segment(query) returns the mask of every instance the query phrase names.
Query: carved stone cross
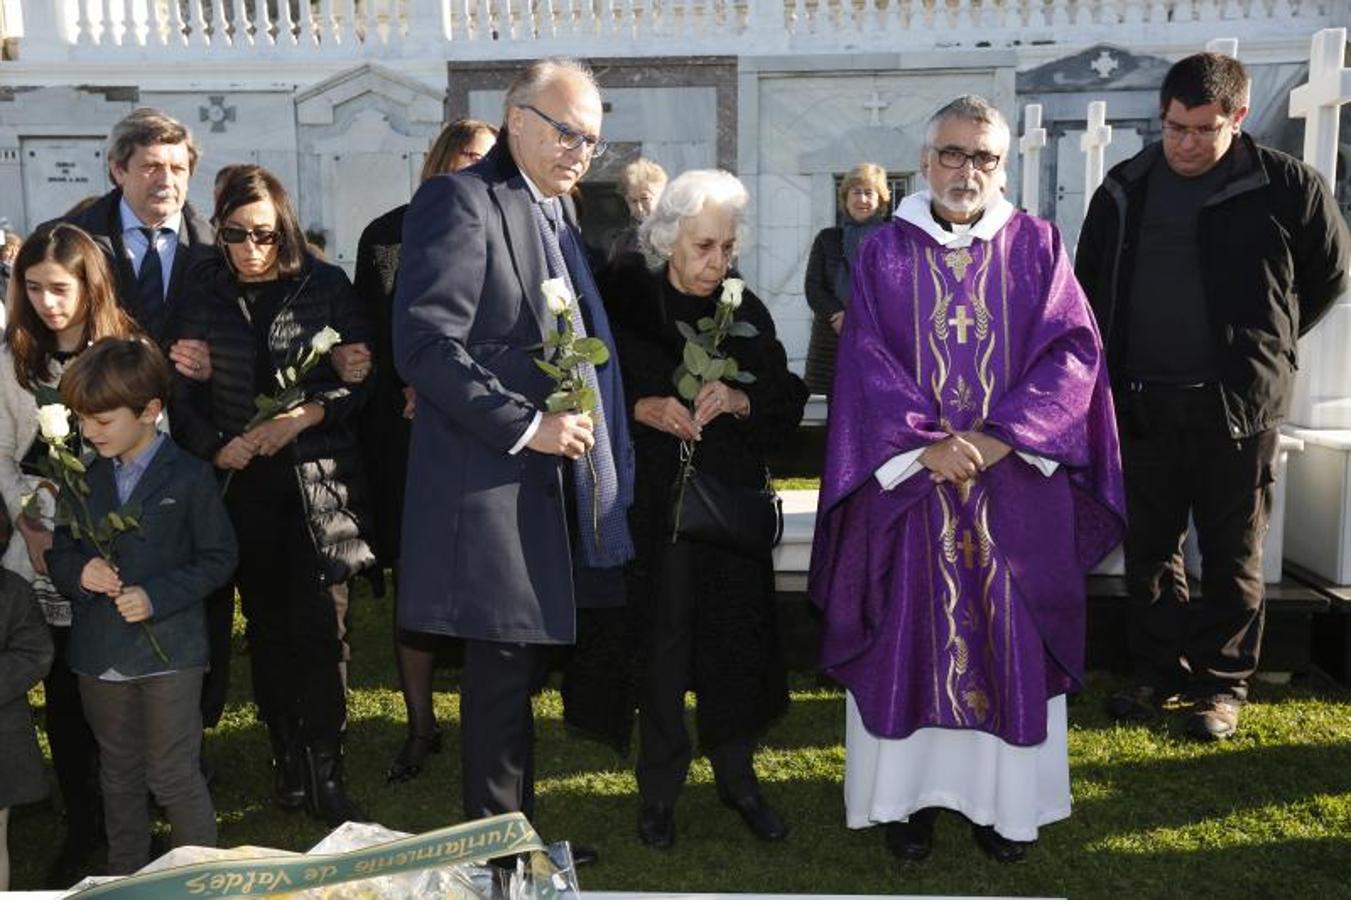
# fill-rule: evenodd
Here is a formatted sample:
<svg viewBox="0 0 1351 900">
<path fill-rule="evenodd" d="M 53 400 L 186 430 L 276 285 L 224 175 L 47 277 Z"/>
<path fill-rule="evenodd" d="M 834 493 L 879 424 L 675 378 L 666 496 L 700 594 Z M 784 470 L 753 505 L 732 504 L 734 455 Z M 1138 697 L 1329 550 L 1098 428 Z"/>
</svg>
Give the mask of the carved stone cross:
<svg viewBox="0 0 1351 900">
<path fill-rule="evenodd" d="M 1120 62 L 1107 50 L 1102 50 L 1094 61 L 1088 66 L 1095 71 L 1101 79 L 1108 79 L 1114 71 L 1120 66 Z"/>
<path fill-rule="evenodd" d="M 889 103 L 882 100 L 879 93 L 874 88 L 871 98 L 863 104 L 864 109 L 870 111 L 871 115 L 871 125 L 876 127 L 881 125 L 880 115 L 881 111 L 889 107 Z"/>
</svg>

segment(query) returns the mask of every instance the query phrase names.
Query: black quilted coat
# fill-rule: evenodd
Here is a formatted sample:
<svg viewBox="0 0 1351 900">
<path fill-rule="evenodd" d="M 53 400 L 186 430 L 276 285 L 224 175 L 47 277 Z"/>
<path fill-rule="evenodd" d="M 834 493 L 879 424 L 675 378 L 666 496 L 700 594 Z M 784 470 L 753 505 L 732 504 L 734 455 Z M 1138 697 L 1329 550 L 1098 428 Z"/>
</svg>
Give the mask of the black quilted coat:
<svg viewBox="0 0 1351 900">
<path fill-rule="evenodd" d="M 350 386 L 342 383 L 326 358 L 304 379 L 305 400 L 322 402 L 326 412 L 322 423 L 306 430 L 284 451 L 292 455 L 296 476 L 318 556 L 318 566 L 325 584 L 342 583 L 374 562 L 363 525 L 367 506 L 365 478 L 353 422 L 367 392 L 366 385 Z M 182 306 L 174 337 L 206 339 L 211 351 L 211 381 L 198 385 L 176 374 L 170 420 L 175 439 L 190 452 L 210 461 L 229 440 L 242 433 L 255 412 L 255 338 L 235 278 L 222 261 L 210 260 L 190 273 L 190 296 Z M 344 343 L 370 341 L 369 328 L 345 272 L 334 266 L 312 259 L 294 279 L 269 333 L 272 369 L 294 363 L 313 336 L 326 325 L 338 330 Z"/>
</svg>

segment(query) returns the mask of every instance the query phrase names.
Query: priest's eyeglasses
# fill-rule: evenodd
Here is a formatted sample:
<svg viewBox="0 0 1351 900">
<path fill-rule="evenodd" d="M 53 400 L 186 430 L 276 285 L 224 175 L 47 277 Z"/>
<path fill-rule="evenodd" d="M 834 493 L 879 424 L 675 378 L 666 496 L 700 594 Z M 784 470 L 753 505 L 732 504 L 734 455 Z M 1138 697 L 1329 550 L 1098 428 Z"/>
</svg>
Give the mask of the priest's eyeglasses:
<svg viewBox="0 0 1351 900">
<path fill-rule="evenodd" d="M 1228 119 L 1216 125 L 1192 126 L 1186 126 L 1165 120 L 1162 126 L 1164 137 L 1171 141 L 1180 143 L 1189 136 L 1196 138 L 1199 143 L 1214 143 L 1222 132 L 1229 127 Z"/>
<path fill-rule="evenodd" d="M 250 239 L 258 246 L 267 246 L 277 244 L 282 236 L 278 230 L 256 228 L 248 229 L 236 226 L 224 226 L 217 231 L 223 242 L 227 244 L 240 244 Z"/>
<path fill-rule="evenodd" d="M 602 157 L 608 148 L 608 143 L 596 137 L 584 134 L 571 127 L 552 118 L 532 105 L 524 104 L 523 106 L 537 115 L 557 131 L 559 144 L 566 150 L 573 151 L 585 146 L 589 149 L 589 153 L 592 159 Z"/>
<path fill-rule="evenodd" d="M 945 168 L 955 170 L 961 170 L 969 161 L 975 170 L 986 173 L 992 172 L 996 170 L 1001 160 L 1001 156 L 983 151 L 968 153 L 956 147 L 945 147 L 936 149 L 938 161 Z"/>
</svg>

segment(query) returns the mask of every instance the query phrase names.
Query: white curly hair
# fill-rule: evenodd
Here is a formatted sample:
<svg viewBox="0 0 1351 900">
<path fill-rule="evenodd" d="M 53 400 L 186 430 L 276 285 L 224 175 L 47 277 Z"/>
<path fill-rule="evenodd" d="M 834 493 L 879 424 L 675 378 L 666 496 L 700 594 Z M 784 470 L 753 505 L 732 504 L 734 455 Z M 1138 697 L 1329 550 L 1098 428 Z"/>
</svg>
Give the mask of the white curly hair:
<svg viewBox="0 0 1351 900">
<path fill-rule="evenodd" d="M 709 203 L 729 212 L 733 216 L 736 226 L 736 243 L 734 253 L 739 250 L 746 233 L 744 218 L 750 195 L 740 180 L 726 170 L 702 169 L 684 172 L 668 183 L 655 208 L 639 229 L 640 246 L 650 269 L 657 270 L 671 258 L 682 221 L 700 213 Z"/>
</svg>

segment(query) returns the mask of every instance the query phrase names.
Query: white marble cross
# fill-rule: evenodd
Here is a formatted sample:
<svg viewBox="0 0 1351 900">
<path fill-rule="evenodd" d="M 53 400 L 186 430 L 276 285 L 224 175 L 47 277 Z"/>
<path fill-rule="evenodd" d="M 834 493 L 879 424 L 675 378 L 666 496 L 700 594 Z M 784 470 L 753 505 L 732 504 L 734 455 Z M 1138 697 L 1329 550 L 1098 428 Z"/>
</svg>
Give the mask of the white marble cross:
<svg viewBox="0 0 1351 900">
<path fill-rule="evenodd" d="M 1086 132 L 1080 137 L 1080 149 L 1086 156 L 1084 172 L 1084 216 L 1094 193 L 1104 178 L 1105 149 L 1112 141 L 1112 127 L 1106 124 L 1106 101 L 1093 101 L 1088 104 Z"/>
<path fill-rule="evenodd" d="M 1289 117 L 1306 119 L 1303 159 L 1322 174 L 1330 186 L 1335 184 L 1335 171 L 1339 132 L 1339 107 L 1351 101 L 1351 69 L 1344 65 L 1347 28 L 1330 28 L 1319 31 L 1312 39 L 1309 81 L 1291 91 L 1289 102 Z"/>
<path fill-rule="evenodd" d="M 882 100 L 878 92 L 874 90 L 870 99 L 863 104 L 864 109 L 870 111 L 871 115 L 871 126 L 881 126 L 880 115 L 881 111 L 887 108 L 891 104 Z"/>
<path fill-rule="evenodd" d="M 1024 120 L 1024 134 L 1019 140 L 1019 148 L 1022 155 L 1021 206 L 1029 213 L 1039 216 L 1040 202 L 1040 161 L 1042 150 L 1047 145 L 1047 131 L 1042 126 L 1042 104 L 1029 104 L 1025 107 Z"/>
<path fill-rule="evenodd" d="M 1095 60 L 1089 64 L 1089 68 L 1093 69 L 1101 79 L 1108 79 L 1112 74 L 1120 65 L 1119 61 L 1107 50 L 1103 50 Z"/>
</svg>

